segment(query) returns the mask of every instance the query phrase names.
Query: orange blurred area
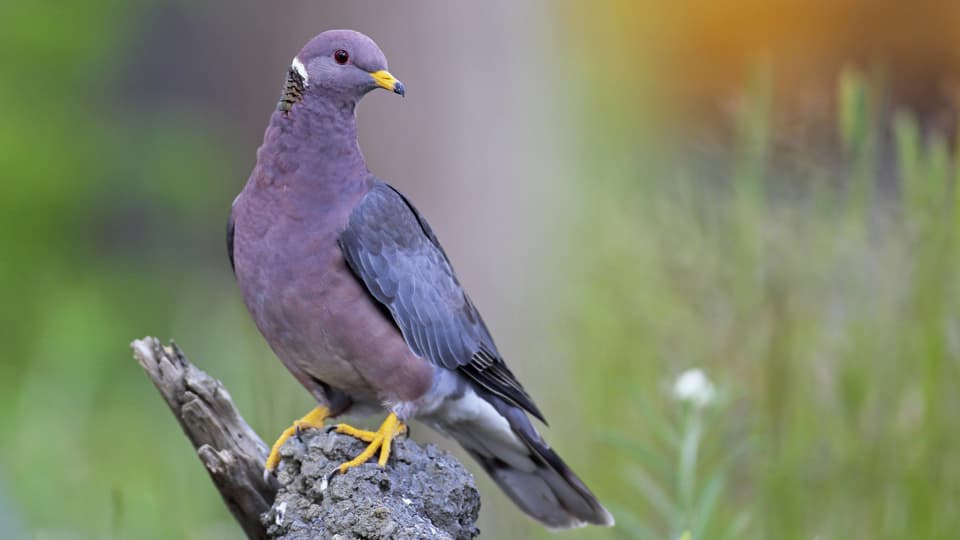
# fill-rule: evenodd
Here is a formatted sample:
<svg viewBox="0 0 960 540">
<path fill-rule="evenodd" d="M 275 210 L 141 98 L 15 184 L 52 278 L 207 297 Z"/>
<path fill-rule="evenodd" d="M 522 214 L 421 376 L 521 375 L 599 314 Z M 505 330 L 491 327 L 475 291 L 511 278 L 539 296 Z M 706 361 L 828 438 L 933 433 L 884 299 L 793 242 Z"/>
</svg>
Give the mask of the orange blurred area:
<svg viewBox="0 0 960 540">
<path fill-rule="evenodd" d="M 694 0 L 672 3 L 620 1 L 605 4 L 602 9 L 571 4 L 567 6 L 567 20 L 575 26 L 592 25 L 591 30 L 574 33 L 590 41 L 584 47 L 601 46 L 604 52 L 591 54 L 629 76 L 631 62 L 650 62 L 655 68 L 658 90 L 680 109 L 702 119 L 723 111 L 732 99 L 736 99 L 752 71 L 759 66 L 771 67 L 774 95 L 780 111 L 832 112 L 838 73 L 846 67 L 858 67 L 883 83 L 889 105 L 911 107 L 921 118 L 922 124 L 943 129 L 953 124 L 953 114 L 960 100 L 957 72 L 960 62 L 956 29 L 960 28 L 960 2 L 917 2 L 838 0 L 829 2 L 744 0 L 726 1 Z"/>
</svg>

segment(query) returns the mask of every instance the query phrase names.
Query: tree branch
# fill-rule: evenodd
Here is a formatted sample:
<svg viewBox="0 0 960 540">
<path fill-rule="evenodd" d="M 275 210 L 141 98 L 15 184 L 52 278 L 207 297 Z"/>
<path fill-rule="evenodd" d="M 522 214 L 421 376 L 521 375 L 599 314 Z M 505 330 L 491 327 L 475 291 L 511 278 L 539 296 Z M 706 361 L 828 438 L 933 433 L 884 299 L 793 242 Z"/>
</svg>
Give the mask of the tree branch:
<svg viewBox="0 0 960 540">
<path fill-rule="evenodd" d="M 265 527 L 261 524 L 260 515 L 269 510 L 279 485 L 273 477 L 265 481 L 263 477 L 263 467 L 268 451 L 267 446 L 242 418 L 222 384 L 190 363 L 176 345 L 162 346 L 158 338 L 148 337 L 131 343 L 135 357 L 161 394 L 193 445 L 227 506 L 250 539 L 268 539 Z"/>
<path fill-rule="evenodd" d="M 281 450 L 282 460 L 277 477 L 263 478 L 263 465 L 269 448 L 240 416 L 223 384 L 191 364 L 175 344 L 163 346 L 157 338 L 149 337 L 132 342 L 133 354 L 162 395 L 195 449 L 228 508 L 250 539 L 366 538 L 373 539 L 418 539 L 423 538 L 468 539 L 480 534 L 475 525 L 481 503 L 471 474 L 450 455 L 429 444 L 426 449 L 409 440 L 397 440 L 386 470 L 371 462 L 334 478 L 326 490 L 321 489 L 323 475 L 360 452 L 364 444 L 351 437 L 311 430 L 287 442 Z"/>
</svg>

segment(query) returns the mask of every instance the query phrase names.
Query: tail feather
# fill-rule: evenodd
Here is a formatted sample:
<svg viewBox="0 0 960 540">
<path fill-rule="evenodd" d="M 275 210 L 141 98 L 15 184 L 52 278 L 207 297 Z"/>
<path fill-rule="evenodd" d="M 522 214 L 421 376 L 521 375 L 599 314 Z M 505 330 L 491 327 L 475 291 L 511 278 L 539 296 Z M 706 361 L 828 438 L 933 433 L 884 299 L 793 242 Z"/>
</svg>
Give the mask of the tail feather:
<svg viewBox="0 0 960 540">
<path fill-rule="evenodd" d="M 499 397 L 477 388 L 472 389 L 451 408 L 448 417 L 439 420 L 440 428 L 456 439 L 481 465 L 501 488 L 524 512 L 551 528 L 564 529 L 592 524 L 610 526 L 614 525 L 614 519 L 579 478 L 545 442 L 522 410 Z"/>
</svg>

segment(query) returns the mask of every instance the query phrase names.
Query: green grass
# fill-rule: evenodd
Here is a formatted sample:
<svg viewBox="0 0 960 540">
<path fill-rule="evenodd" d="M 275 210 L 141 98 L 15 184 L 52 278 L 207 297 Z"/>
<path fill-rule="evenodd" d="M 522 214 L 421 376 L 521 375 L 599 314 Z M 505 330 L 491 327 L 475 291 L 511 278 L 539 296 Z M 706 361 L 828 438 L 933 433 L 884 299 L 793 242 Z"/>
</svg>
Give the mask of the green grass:
<svg viewBox="0 0 960 540">
<path fill-rule="evenodd" d="M 569 347 L 585 411 L 605 445 L 581 472 L 617 511 L 619 526 L 608 535 L 615 538 L 864 538 L 951 538 L 960 524 L 960 433 L 953 418 L 960 407 L 960 295 L 958 288 L 958 155 L 937 134 L 922 135 L 911 115 L 899 111 L 888 123 L 881 120 L 864 77 L 848 72 L 839 81 L 839 139 L 843 145 L 842 160 L 827 182 L 813 176 L 782 178 L 769 148 L 770 102 L 761 83 L 739 119 L 739 147 L 727 181 L 711 183 L 690 172 L 598 182 L 579 200 L 592 202 L 576 224 L 572 248 L 582 290 L 566 299 L 558 311 L 580 315 L 564 322 L 564 343 Z M 675 374 L 691 367 L 703 368 L 726 396 L 694 419 L 668 391 Z M 895 189 L 879 184 L 879 139 L 892 132 L 897 167 Z M 586 165 L 597 178 L 630 174 L 606 165 L 619 148 Z M 696 463 L 685 460 L 691 423 L 699 421 Z M 598 537 L 597 531 L 584 531 L 582 538 Z"/>
</svg>

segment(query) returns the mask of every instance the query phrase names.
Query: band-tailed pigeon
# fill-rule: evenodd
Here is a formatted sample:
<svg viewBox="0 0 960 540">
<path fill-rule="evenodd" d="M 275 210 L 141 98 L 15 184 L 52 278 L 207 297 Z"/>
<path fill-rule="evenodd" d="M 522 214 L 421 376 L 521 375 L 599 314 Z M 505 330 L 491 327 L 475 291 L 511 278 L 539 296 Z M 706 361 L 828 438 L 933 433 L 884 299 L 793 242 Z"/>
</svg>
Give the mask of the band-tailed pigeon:
<svg viewBox="0 0 960 540">
<path fill-rule="evenodd" d="M 404 96 L 404 86 L 388 72 L 385 56 L 371 39 L 355 31 L 333 30 L 317 35 L 292 59 L 277 109 L 272 114 L 250 178 L 233 205 L 228 231 L 229 257 L 250 313 L 274 352 L 320 405 L 288 428 L 275 443 L 266 465 L 267 474 L 278 465 L 278 447 L 299 429 L 322 427 L 324 419 L 347 413 L 389 411 L 387 418 L 375 433 L 340 424 L 335 429 L 371 443 L 362 454 L 334 470 L 342 473 L 365 462 L 379 451 L 379 465 L 386 465 L 392 439 L 406 429 L 404 423 L 414 417 L 460 442 L 522 510 L 551 528 L 564 528 L 588 524 L 613 525 L 613 517 L 542 438 L 526 414 L 544 420 L 536 405 L 508 368 L 475 306 L 462 288 L 438 240 L 423 216 L 401 193 L 369 172 L 358 145 L 355 110 L 360 98 L 373 89 L 384 88 Z"/>
</svg>

